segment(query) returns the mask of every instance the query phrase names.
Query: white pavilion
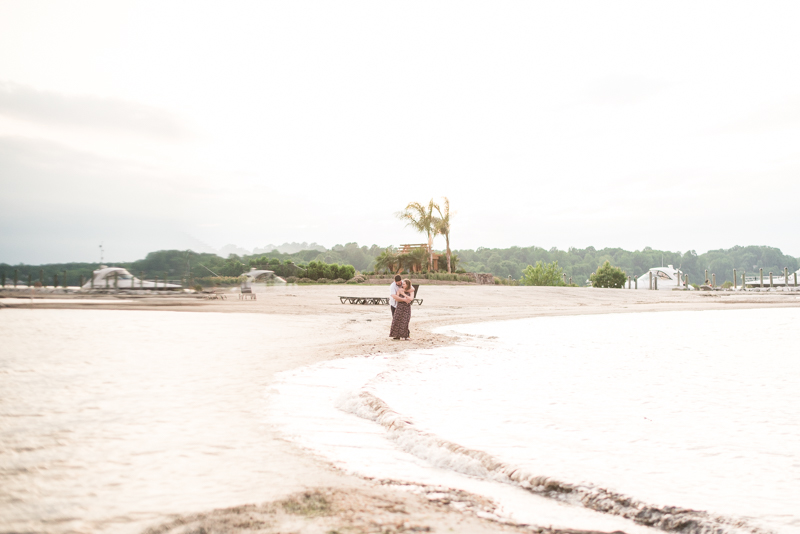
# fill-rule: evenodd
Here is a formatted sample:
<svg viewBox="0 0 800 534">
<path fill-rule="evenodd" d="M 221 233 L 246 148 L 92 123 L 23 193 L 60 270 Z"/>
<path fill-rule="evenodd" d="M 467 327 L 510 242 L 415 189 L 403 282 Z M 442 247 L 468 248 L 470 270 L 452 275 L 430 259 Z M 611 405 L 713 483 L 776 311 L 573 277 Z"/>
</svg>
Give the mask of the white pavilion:
<svg viewBox="0 0 800 534">
<path fill-rule="evenodd" d="M 682 280 L 683 273 L 673 267 L 673 264 L 666 267 L 655 267 L 650 269 L 638 278 L 636 282 L 636 288 L 640 290 L 646 290 L 651 289 L 650 284 L 650 279 L 651 273 L 654 280 L 657 279 L 656 285 L 658 290 L 686 289 L 683 279 Z M 688 289 L 693 290 L 691 284 Z"/>
<path fill-rule="evenodd" d="M 92 277 L 80 288 L 85 289 L 145 289 L 149 290 L 162 289 L 182 289 L 181 285 L 167 283 L 166 281 L 156 281 L 141 280 L 134 276 L 124 268 L 101 265 L 99 269 L 93 271 Z"/>
</svg>

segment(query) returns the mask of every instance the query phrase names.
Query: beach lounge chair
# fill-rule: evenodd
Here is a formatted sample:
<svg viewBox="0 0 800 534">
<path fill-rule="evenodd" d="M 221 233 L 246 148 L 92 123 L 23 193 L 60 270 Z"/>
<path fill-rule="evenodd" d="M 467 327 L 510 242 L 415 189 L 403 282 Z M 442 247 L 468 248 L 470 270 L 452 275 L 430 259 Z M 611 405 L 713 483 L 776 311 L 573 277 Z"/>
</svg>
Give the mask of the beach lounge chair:
<svg viewBox="0 0 800 534">
<path fill-rule="evenodd" d="M 348 304 L 377 305 L 389 305 L 389 297 L 357 297 L 339 296 L 341 304 L 350 303 Z M 422 305 L 423 299 L 415 298 L 411 304 Z M 415 296 L 419 295 L 419 284 L 412 284 L 415 291 Z"/>
<path fill-rule="evenodd" d="M 213 289 L 203 291 L 203 297 L 207 300 L 224 300 L 227 298 L 225 293 L 226 293 L 224 289 L 218 288 L 211 288 Z"/>
</svg>

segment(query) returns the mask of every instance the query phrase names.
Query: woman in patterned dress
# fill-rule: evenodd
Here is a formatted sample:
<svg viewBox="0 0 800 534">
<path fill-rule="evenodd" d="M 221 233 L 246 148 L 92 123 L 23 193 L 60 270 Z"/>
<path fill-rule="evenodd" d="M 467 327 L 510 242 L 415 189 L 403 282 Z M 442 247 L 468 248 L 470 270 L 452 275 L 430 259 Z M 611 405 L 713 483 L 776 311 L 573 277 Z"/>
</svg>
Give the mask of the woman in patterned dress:
<svg viewBox="0 0 800 534">
<path fill-rule="evenodd" d="M 391 296 L 397 301 L 397 307 L 392 322 L 390 333 L 390 338 L 408 340 L 410 336 L 409 326 L 411 315 L 411 303 L 414 297 L 414 290 L 409 280 L 403 280 L 403 289 L 396 294 Z"/>
</svg>

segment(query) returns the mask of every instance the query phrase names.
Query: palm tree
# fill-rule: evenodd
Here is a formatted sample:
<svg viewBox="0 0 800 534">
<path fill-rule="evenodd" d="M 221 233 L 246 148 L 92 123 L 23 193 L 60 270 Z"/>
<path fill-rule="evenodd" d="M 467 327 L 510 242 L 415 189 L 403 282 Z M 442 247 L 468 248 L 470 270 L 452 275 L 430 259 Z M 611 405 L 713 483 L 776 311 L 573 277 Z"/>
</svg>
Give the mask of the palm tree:
<svg viewBox="0 0 800 534">
<path fill-rule="evenodd" d="M 401 267 L 409 269 L 410 272 L 414 272 L 418 266 L 421 271 L 422 267 L 428 258 L 427 252 L 421 248 L 417 248 L 405 254 L 400 255 Z"/>
<path fill-rule="evenodd" d="M 447 197 L 443 197 L 443 211 L 439 204 L 433 204 L 439 216 L 436 220 L 436 232 L 444 236 L 446 241 L 447 271 L 451 274 L 451 252 L 449 240 L 451 226 L 450 219 L 451 214 L 450 211 L 449 200 Z"/>
<path fill-rule="evenodd" d="M 406 221 L 406 226 L 410 226 L 414 229 L 421 233 L 427 234 L 428 240 L 429 266 L 430 271 L 433 267 L 433 239 L 436 232 L 437 219 L 433 214 L 435 207 L 433 200 L 430 200 L 427 207 L 418 202 L 410 202 L 403 211 L 396 214 L 400 219 Z"/>
<path fill-rule="evenodd" d="M 375 259 L 375 269 L 378 270 L 384 269 L 390 272 L 396 272 L 396 268 L 399 264 L 399 258 L 398 256 L 392 247 L 388 247 Z"/>
<path fill-rule="evenodd" d="M 397 256 L 398 260 L 399 270 L 401 272 L 407 269 L 412 272 L 415 263 L 415 259 L 411 255 L 410 253 L 402 253 Z"/>
</svg>

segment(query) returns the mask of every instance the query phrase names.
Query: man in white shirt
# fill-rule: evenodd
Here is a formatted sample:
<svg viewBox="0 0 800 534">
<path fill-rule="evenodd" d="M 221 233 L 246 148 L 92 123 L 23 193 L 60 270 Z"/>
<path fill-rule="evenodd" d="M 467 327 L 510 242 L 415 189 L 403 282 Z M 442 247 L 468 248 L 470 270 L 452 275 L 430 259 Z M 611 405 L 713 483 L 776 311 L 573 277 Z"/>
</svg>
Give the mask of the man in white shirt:
<svg viewBox="0 0 800 534">
<path fill-rule="evenodd" d="M 398 291 L 398 288 L 402 287 L 402 279 L 400 275 L 396 275 L 394 281 L 390 287 L 390 295 L 389 299 L 390 303 L 390 309 L 393 317 L 396 310 L 397 301 L 390 296 L 396 295 Z"/>
</svg>

